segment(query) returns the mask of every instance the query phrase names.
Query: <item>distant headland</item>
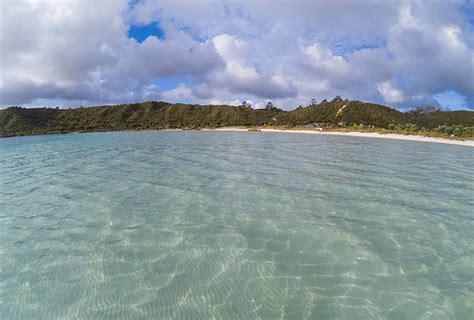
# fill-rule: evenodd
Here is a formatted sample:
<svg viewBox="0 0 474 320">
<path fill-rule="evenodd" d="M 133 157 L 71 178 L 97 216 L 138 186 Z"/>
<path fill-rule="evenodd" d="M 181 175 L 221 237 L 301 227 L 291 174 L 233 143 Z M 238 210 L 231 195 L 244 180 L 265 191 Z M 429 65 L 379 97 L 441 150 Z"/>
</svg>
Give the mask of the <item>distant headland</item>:
<svg viewBox="0 0 474 320">
<path fill-rule="evenodd" d="M 371 132 L 375 133 L 413 135 L 459 140 L 474 140 L 474 111 L 444 111 L 431 108 L 420 108 L 407 112 L 403 112 L 381 105 L 341 99 L 337 97 L 331 101 L 314 102 L 307 106 L 290 111 L 284 111 L 275 107 L 269 102 L 265 109 L 253 109 L 248 103 L 240 106 L 176 104 L 152 101 L 139 103 L 67 109 L 49 108 L 32 108 L 10 107 L 0 111 L 0 136 L 5 137 L 25 135 L 57 134 L 62 133 L 137 130 L 192 129 L 211 129 L 229 127 L 238 127 L 256 130 L 260 129 L 307 130 L 327 132 Z"/>
</svg>

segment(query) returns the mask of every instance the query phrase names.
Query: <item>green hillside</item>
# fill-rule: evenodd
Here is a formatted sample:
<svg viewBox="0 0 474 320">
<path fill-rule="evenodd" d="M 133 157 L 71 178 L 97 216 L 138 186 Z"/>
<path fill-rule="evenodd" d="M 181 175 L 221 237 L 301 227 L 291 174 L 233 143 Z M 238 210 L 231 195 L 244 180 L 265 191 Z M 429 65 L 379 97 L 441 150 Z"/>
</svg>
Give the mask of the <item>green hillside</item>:
<svg viewBox="0 0 474 320">
<path fill-rule="evenodd" d="M 163 102 L 150 102 L 74 109 L 30 108 L 11 107 L 0 111 L 0 136 L 6 136 L 80 132 L 181 128 L 186 129 L 211 128 L 231 126 L 275 126 L 296 127 L 311 123 L 316 123 L 326 126 L 335 126 L 354 127 L 354 125 L 379 128 L 397 128 L 397 130 L 410 130 L 414 128 L 438 129 L 442 126 L 441 132 L 446 129 L 447 135 L 459 128 L 464 135 L 470 135 L 471 129 L 464 127 L 474 127 L 474 111 L 439 111 L 418 114 L 400 111 L 381 105 L 338 99 L 333 101 L 316 104 L 290 111 L 283 111 L 275 108 L 261 109 L 252 109 L 246 106 L 208 105 L 173 104 Z"/>
<path fill-rule="evenodd" d="M 295 110 L 290 112 L 286 112 L 279 117 L 279 122 L 293 126 L 301 125 L 309 122 L 324 123 L 337 123 L 344 122 L 348 124 L 358 123 L 359 124 L 372 125 L 376 127 L 386 127 L 392 123 L 405 123 L 410 122 L 410 115 L 385 106 L 355 101 L 340 100 L 336 101 L 318 104 Z"/>
</svg>

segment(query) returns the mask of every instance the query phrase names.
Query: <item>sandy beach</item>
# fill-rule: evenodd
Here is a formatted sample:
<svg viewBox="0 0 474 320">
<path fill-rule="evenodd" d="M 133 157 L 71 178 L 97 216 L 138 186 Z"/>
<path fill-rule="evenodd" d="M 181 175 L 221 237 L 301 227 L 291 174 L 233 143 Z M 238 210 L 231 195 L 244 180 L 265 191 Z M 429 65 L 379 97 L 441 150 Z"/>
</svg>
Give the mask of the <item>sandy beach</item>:
<svg viewBox="0 0 474 320">
<path fill-rule="evenodd" d="M 346 136 L 361 137 L 372 138 L 391 139 L 422 142 L 442 143 L 447 144 L 474 147 L 474 140 L 454 140 L 416 135 L 388 134 L 383 134 L 372 132 L 348 132 L 326 131 L 305 130 L 279 129 L 263 129 L 259 129 L 260 132 L 291 133 L 311 134 L 324 135 L 331 135 Z M 202 131 L 228 131 L 243 132 L 250 130 L 247 128 L 241 128 L 225 127 L 227 128 L 206 129 L 202 129 Z"/>
</svg>

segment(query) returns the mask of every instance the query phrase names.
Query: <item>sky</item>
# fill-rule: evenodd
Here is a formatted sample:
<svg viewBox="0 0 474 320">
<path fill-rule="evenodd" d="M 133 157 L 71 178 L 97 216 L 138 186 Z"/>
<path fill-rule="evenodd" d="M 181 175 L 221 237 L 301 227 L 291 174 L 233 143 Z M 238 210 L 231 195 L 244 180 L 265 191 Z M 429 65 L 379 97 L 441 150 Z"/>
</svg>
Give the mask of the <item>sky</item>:
<svg viewBox="0 0 474 320">
<path fill-rule="evenodd" d="M 336 96 L 383 104 L 402 110 L 427 105 L 451 109 L 474 109 L 474 0 L 244 0 L 161 0 L 0 0 L 0 107 L 15 105 L 30 107 L 41 106 L 73 107 L 158 100 L 199 104 L 238 104 L 249 100 L 257 109 L 271 100 L 275 106 L 288 110 L 309 104 L 311 100 L 331 99 Z"/>
</svg>

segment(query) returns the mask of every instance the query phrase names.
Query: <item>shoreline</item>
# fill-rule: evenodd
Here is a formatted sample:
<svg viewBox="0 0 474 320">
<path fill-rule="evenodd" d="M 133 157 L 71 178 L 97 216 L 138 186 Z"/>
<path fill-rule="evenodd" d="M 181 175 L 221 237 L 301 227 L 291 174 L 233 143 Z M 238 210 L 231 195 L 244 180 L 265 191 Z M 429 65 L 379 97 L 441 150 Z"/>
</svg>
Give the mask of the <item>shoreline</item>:
<svg viewBox="0 0 474 320">
<path fill-rule="evenodd" d="M 352 131 L 320 131 L 308 129 L 277 129 L 253 127 L 223 127 L 219 128 L 184 129 L 179 128 L 173 129 L 118 130 L 106 131 L 95 131 L 73 132 L 51 133 L 44 133 L 28 135 L 0 136 L 0 138 L 29 137 L 48 135 L 71 135 L 85 133 L 103 133 L 126 132 L 148 132 L 152 131 L 159 132 L 184 132 L 188 131 L 205 132 L 252 132 L 283 133 L 291 133 L 310 134 L 323 135 L 346 136 L 368 138 L 373 138 L 399 140 L 419 142 L 424 142 L 448 144 L 461 146 L 474 147 L 474 140 L 458 140 L 435 137 L 430 137 L 418 135 L 408 135 L 393 133 L 364 132 Z"/>
<path fill-rule="evenodd" d="M 474 147 L 474 140 L 452 140 L 443 138 L 429 137 L 418 135 L 407 135 L 392 133 L 383 134 L 375 132 L 359 132 L 355 131 L 349 132 L 327 131 L 322 131 L 299 129 L 301 130 L 289 129 L 272 129 L 258 128 L 258 131 L 253 131 L 256 132 L 291 133 L 311 134 L 322 135 L 328 135 L 345 136 L 369 138 L 374 138 L 398 140 L 421 142 L 441 143 L 446 144 Z M 227 128 L 203 129 L 199 131 L 219 131 L 242 132 L 253 132 L 247 128 L 237 128 L 229 127 Z"/>
</svg>

